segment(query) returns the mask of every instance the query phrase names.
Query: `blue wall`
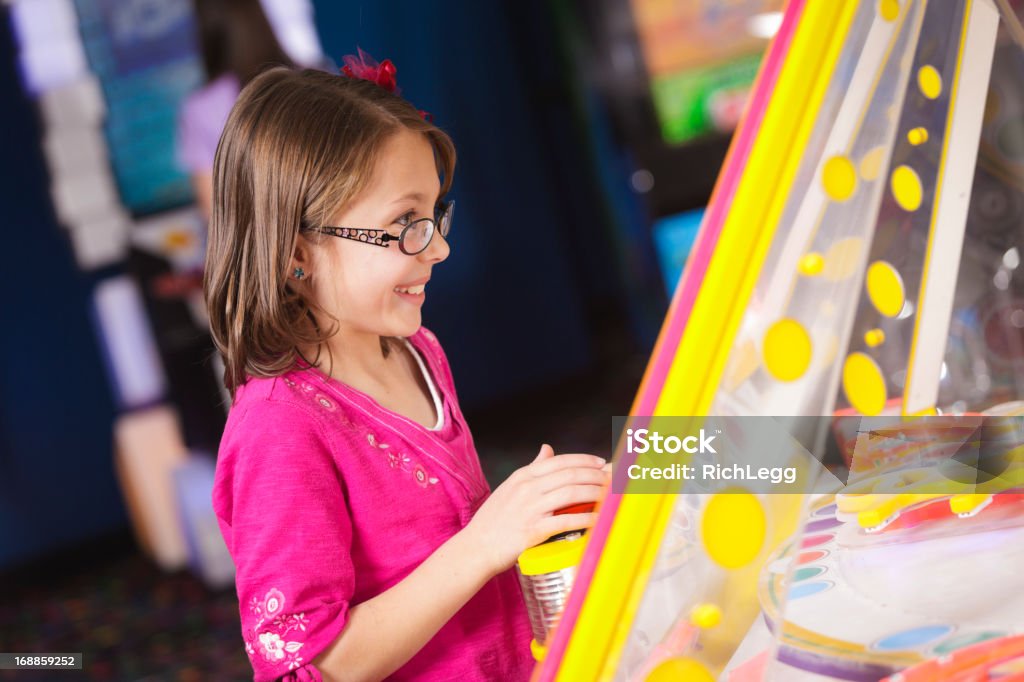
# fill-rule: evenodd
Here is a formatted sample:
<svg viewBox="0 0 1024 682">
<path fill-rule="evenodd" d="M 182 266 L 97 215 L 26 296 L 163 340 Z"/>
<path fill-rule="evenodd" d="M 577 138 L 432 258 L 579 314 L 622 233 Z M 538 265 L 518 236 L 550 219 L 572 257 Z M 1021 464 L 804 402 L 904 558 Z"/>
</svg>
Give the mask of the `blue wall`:
<svg viewBox="0 0 1024 682">
<path fill-rule="evenodd" d="M 0 317 L 3 321 L 0 354 L 0 568 L 48 550 L 123 527 L 127 522 L 113 470 L 111 429 L 114 411 L 88 311 L 91 282 L 77 270 L 66 236 L 57 225 L 49 199 L 48 184 L 33 103 L 24 96 L 18 73 L 9 17 L 4 8 L 0 29 L 0 87 L 5 105 L 0 109 L 0 126 L 4 131 L 4 153 L 0 155 L 0 209 L 3 213 L 4 290 L 0 296 Z"/>
<path fill-rule="evenodd" d="M 569 248 L 589 248 L 586 244 L 569 245 L 559 198 L 546 178 L 551 161 L 523 82 L 522 63 L 499 3 L 442 1 L 431 3 L 402 0 L 386 3 L 315 0 L 316 21 L 325 53 L 338 63 L 358 46 L 379 60 L 391 58 L 398 67 L 397 79 L 403 95 L 421 109 L 432 112 L 435 122 L 453 136 L 459 155 L 453 195 L 459 203 L 452 229 L 452 256 L 435 270 L 424 314 L 425 324 L 436 332 L 449 355 L 461 399 L 468 407 L 548 383 L 586 368 L 592 355 L 584 319 L 580 272 Z"/>
</svg>

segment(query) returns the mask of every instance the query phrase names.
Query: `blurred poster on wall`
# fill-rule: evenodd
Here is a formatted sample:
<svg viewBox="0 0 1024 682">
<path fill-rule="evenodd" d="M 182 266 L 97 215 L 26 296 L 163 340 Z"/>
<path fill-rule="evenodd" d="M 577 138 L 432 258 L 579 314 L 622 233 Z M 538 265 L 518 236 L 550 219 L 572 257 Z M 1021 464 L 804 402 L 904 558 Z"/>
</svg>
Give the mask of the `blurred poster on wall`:
<svg viewBox="0 0 1024 682">
<path fill-rule="evenodd" d="M 91 3 L 99 12 L 104 30 L 101 35 L 106 39 L 115 69 L 120 76 L 160 67 L 168 63 L 192 57 L 196 53 L 191 3 L 187 0 L 87 0 L 79 0 L 79 6 Z M 96 17 L 90 12 L 90 18 Z"/>
<path fill-rule="evenodd" d="M 670 144 L 679 144 L 712 131 L 731 132 L 737 124 L 769 40 L 781 20 L 782 0 L 630 0 L 635 22 L 651 84 L 652 96 L 663 139 Z"/>
<path fill-rule="evenodd" d="M 111 161 L 123 203 L 137 216 L 154 213 L 192 202 L 192 192 L 188 177 L 175 165 L 174 148 L 177 112 L 181 100 L 205 80 L 196 42 L 191 0 L 75 0 L 83 44 L 91 68 L 99 78 L 107 105 L 107 117 L 104 128 L 110 150 Z"/>
</svg>

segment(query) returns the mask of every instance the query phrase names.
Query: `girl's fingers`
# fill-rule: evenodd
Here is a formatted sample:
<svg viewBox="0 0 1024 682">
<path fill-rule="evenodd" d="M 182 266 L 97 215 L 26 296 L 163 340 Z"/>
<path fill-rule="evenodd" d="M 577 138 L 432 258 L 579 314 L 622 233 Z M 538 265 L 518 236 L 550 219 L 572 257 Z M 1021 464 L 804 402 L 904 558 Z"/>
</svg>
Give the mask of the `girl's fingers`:
<svg viewBox="0 0 1024 682">
<path fill-rule="evenodd" d="M 610 481 L 610 471 L 604 468 L 584 467 L 574 467 L 556 471 L 544 476 L 540 476 L 536 480 L 540 493 L 544 494 L 565 486 L 583 484 L 604 486 Z"/>
<path fill-rule="evenodd" d="M 592 455 L 582 454 L 566 454 L 547 458 L 540 461 L 536 461 L 528 467 L 531 471 L 532 475 L 539 477 L 565 468 L 576 467 L 588 467 L 600 469 L 606 464 L 606 460 Z"/>
<path fill-rule="evenodd" d="M 537 463 L 545 460 L 554 457 L 554 452 L 552 447 L 547 444 L 543 444 L 537 456 L 532 462 Z"/>
<path fill-rule="evenodd" d="M 537 528 L 542 533 L 545 539 L 557 534 L 573 530 L 577 530 L 590 529 L 596 522 L 597 512 L 589 513 L 565 514 L 547 517 L 538 524 Z"/>
<path fill-rule="evenodd" d="M 540 500 L 541 506 L 545 513 L 550 513 L 568 506 L 576 504 L 595 502 L 603 498 L 605 493 L 605 486 L 582 484 L 562 487 L 543 495 Z"/>
</svg>

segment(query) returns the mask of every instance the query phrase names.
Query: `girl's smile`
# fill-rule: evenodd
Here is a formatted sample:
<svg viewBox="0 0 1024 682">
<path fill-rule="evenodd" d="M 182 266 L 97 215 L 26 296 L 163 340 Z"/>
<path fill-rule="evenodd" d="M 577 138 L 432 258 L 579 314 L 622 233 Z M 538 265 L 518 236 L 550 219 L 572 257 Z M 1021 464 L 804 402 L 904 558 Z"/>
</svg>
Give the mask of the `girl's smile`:
<svg viewBox="0 0 1024 682">
<path fill-rule="evenodd" d="M 417 281 L 395 287 L 394 291 L 399 297 L 416 305 L 421 305 L 425 300 L 425 287 L 430 278 L 428 277 Z"/>
</svg>

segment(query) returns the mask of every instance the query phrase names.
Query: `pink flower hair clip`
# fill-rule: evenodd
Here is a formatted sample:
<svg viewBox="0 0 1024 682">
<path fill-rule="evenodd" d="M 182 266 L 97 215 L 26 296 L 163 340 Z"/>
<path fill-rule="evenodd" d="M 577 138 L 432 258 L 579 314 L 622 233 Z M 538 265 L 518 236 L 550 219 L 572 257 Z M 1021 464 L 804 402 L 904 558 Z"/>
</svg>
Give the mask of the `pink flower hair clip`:
<svg viewBox="0 0 1024 682">
<path fill-rule="evenodd" d="M 397 85 L 396 74 L 398 69 L 391 60 L 387 59 L 379 63 L 372 57 L 357 46 L 357 55 L 345 55 L 342 59 L 344 65 L 340 70 L 342 74 L 350 78 L 366 80 L 374 83 L 385 90 L 400 96 L 402 91 Z M 425 120 L 432 121 L 432 115 L 428 112 L 420 110 L 419 112 Z"/>
<path fill-rule="evenodd" d="M 396 78 L 397 68 L 389 58 L 380 63 L 361 49 L 357 48 L 358 55 L 344 55 L 343 60 L 344 65 L 340 71 L 347 77 L 371 81 L 380 87 L 390 92 L 400 95 L 401 91 L 397 86 Z"/>
</svg>

